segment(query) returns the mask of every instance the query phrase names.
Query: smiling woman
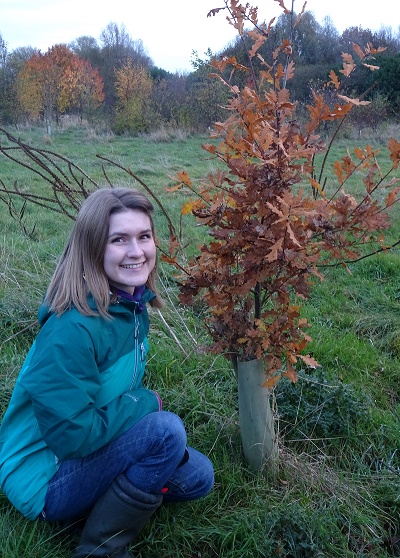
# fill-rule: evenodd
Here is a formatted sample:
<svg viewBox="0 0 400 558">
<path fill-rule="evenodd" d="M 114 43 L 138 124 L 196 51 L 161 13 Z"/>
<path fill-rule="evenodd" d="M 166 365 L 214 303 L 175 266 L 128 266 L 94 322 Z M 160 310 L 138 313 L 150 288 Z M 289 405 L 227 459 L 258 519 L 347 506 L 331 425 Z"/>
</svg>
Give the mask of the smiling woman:
<svg viewBox="0 0 400 558">
<path fill-rule="evenodd" d="M 126 549 L 163 502 L 193 500 L 205 496 L 213 486 L 213 467 L 206 456 L 187 445 L 185 428 L 178 415 L 162 410 L 162 401 L 157 393 L 143 386 L 148 345 L 149 324 L 146 303 L 163 306 L 156 289 L 156 257 L 151 202 L 140 192 L 129 189 L 100 189 L 89 196 L 82 205 L 67 244 L 55 271 L 39 314 L 41 329 L 25 360 L 0 428 L 0 486 L 5 495 L 27 518 L 53 522 L 71 522 L 88 515 L 74 558 L 117 556 L 123 558 L 131 556 Z"/>
</svg>

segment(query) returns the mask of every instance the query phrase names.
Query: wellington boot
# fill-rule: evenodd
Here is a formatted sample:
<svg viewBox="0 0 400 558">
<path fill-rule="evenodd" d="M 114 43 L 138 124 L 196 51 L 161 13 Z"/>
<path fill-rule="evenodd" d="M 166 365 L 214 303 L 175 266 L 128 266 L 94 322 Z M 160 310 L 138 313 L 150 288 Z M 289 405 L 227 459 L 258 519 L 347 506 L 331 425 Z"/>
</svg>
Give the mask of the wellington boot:
<svg viewBox="0 0 400 558">
<path fill-rule="evenodd" d="M 89 515 L 82 532 L 79 545 L 73 558 L 132 558 L 126 548 L 135 538 L 150 519 L 162 502 L 162 495 L 156 495 L 143 492 L 132 485 L 127 479 L 125 475 L 121 474 L 113 482 L 109 488 L 98 500 Z"/>
</svg>

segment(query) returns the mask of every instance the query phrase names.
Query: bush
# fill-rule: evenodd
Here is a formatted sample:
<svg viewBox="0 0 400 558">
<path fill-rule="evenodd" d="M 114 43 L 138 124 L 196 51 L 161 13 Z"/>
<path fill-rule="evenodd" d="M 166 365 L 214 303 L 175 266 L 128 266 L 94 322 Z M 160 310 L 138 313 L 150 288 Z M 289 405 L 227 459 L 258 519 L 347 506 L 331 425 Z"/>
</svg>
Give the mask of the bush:
<svg viewBox="0 0 400 558">
<path fill-rule="evenodd" d="M 281 429 L 287 443 L 291 440 L 302 441 L 312 438 L 313 440 L 356 435 L 370 418 L 369 407 L 371 403 L 368 396 L 357 392 L 351 384 L 345 384 L 337 378 L 333 381 L 329 379 L 323 368 L 316 370 L 312 376 L 300 370 L 298 383 L 294 384 L 286 379 L 282 379 L 276 390 L 276 397 Z"/>
</svg>

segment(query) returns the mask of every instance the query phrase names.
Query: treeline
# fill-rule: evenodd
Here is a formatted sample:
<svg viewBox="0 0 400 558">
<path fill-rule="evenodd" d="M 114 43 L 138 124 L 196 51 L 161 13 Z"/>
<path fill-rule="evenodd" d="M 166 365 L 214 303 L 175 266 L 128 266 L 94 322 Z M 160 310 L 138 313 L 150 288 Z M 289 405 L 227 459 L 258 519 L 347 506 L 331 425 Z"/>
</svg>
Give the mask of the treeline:
<svg viewBox="0 0 400 558">
<path fill-rule="evenodd" d="M 114 132 L 135 134 L 154 130 L 164 126 L 177 127 L 193 131 L 203 131 L 222 118 L 227 97 L 226 89 L 219 80 L 209 77 L 210 69 L 209 63 L 213 56 L 235 56 L 239 62 L 248 63 L 245 59 L 251 37 L 246 34 L 230 44 L 220 53 L 206 52 L 204 61 L 194 52 L 192 61 L 193 71 L 186 74 L 169 72 L 154 65 L 141 40 L 132 40 L 124 25 L 110 23 L 101 33 L 99 40 L 89 36 L 81 36 L 68 45 L 59 44 L 52 47 L 44 54 L 32 46 L 22 47 L 8 53 L 7 44 L 0 33 L 0 123 L 8 125 L 43 123 L 49 133 L 62 114 L 74 115 L 89 121 L 105 121 Z M 310 87 L 320 92 L 331 69 L 340 69 L 342 52 L 353 53 L 353 44 L 385 47 L 386 51 L 377 56 L 373 64 L 380 67 L 380 72 L 359 72 L 348 85 L 352 93 L 372 101 L 373 111 L 356 111 L 357 126 L 376 126 L 384 120 L 400 120 L 400 27 L 395 34 L 391 28 L 381 28 L 378 32 L 351 26 L 340 35 L 330 19 L 326 17 L 321 25 L 310 12 L 305 12 L 297 25 L 293 29 L 292 20 L 297 14 L 281 15 L 269 32 L 269 39 L 258 53 L 266 60 L 272 60 L 273 52 L 285 39 L 289 39 L 293 49 L 292 55 L 296 70 L 290 86 L 292 98 L 305 106 L 309 99 Z M 251 76 L 238 74 L 224 76 L 242 87 Z M 254 74 L 258 72 L 257 59 L 254 59 Z"/>
</svg>

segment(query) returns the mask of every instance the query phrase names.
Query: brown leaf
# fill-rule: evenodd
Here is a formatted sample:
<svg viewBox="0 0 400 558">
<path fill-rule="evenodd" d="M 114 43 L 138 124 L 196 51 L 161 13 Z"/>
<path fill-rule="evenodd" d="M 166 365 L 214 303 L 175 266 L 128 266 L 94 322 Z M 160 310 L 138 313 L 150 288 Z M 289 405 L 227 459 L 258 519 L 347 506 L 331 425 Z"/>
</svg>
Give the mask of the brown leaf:
<svg viewBox="0 0 400 558">
<path fill-rule="evenodd" d="M 330 80 L 331 80 L 330 83 L 332 83 L 334 85 L 335 89 L 339 89 L 340 87 L 340 83 L 338 77 L 334 71 L 332 69 L 329 74 Z"/>
<path fill-rule="evenodd" d="M 397 194 L 399 193 L 400 189 L 399 187 L 395 187 L 397 188 L 393 188 L 389 194 L 387 196 L 385 200 L 385 206 L 388 207 L 389 207 L 394 204 L 397 200 Z"/>
<path fill-rule="evenodd" d="M 370 101 L 361 101 L 358 99 L 350 98 L 346 96 L 342 95 L 338 95 L 338 97 L 349 103 L 353 105 L 362 106 L 366 106 L 370 104 Z"/>
<path fill-rule="evenodd" d="M 388 147 L 390 154 L 390 158 L 392 161 L 393 169 L 397 169 L 399 164 L 400 158 L 400 142 L 391 137 L 388 143 Z"/>
<path fill-rule="evenodd" d="M 269 253 L 265 258 L 267 262 L 271 262 L 277 260 L 278 258 L 278 251 L 282 249 L 282 247 L 284 239 L 283 237 L 280 237 L 274 244 L 271 248 Z"/>
<path fill-rule="evenodd" d="M 306 365 L 312 368 L 316 368 L 320 366 L 318 362 L 312 357 L 309 355 L 303 355 L 299 354 L 298 356 L 304 361 Z"/>
</svg>

